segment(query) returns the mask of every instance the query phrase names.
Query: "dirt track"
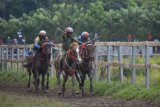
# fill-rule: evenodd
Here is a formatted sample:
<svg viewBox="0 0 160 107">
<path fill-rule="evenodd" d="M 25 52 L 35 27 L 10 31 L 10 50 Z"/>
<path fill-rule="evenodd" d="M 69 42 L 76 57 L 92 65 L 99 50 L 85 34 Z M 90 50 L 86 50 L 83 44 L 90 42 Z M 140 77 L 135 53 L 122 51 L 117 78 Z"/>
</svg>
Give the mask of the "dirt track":
<svg viewBox="0 0 160 107">
<path fill-rule="evenodd" d="M 153 102 L 147 101 L 130 100 L 117 99 L 113 99 L 109 97 L 103 97 L 93 96 L 85 95 L 83 98 L 79 95 L 71 95 L 71 93 L 67 94 L 66 97 L 66 98 L 59 97 L 57 94 L 56 90 L 49 90 L 51 91 L 47 94 L 40 95 L 42 96 L 46 96 L 56 98 L 58 101 L 67 102 L 67 103 L 76 105 L 78 107 L 160 107 L 160 105 Z M 28 93 L 25 86 L 21 86 L 14 84 L 9 84 L 5 82 L 1 82 L 0 80 L 0 91 L 5 92 L 9 93 L 8 94 L 23 95 L 34 96 L 38 96 L 33 92 L 31 91 L 29 92 Z"/>
</svg>

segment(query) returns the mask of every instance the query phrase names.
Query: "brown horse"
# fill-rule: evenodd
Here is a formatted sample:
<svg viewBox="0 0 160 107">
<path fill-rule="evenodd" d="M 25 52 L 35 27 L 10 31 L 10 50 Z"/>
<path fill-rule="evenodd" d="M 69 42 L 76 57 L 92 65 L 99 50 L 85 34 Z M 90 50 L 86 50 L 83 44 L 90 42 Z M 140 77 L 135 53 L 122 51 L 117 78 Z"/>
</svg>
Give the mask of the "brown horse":
<svg viewBox="0 0 160 107">
<path fill-rule="evenodd" d="M 32 59 L 32 63 L 27 67 L 28 74 L 29 72 L 29 77 L 28 81 L 27 88 L 30 88 L 30 82 L 31 74 L 33 74 L 34 79 L 34 83 L 36 92 L 38 92 L 39 82 L 40 82 L 39 77 L 41 74 L 42 76 L 42 80 L 41 84 L 42 86 L 42 90 L 43 92 L 47 92 L 49 85 L 49 81 L 48 62 L 50 61 L 48 61 L 51 54 L 51 49 L 52 43 L 49 41 L 45 41 L 39 50 L 37 50 L 37 54 L 34 56 L 30 56 L 28 61 L 31 61 Z M 45 77 L 47 74 L 47 81 L 45 85 Z"/>
<path fill-rule="evenodd" d="M 61 73 L 63 77 L 62 90 L 63 98 L 65 93 L 65 87 L 66 89 L 65 85 L 67 81 L 69 76 L 72 77 L 72 84 L 75 89 L 75 80 L 74 82 L 75 78 L 74 80 L 75 76 L 80 85 L 80 79 L 78 75 L 77 68 L 78 63 L 77 65 L 78 61 L 79 63 L 79 51 L 77 50 L 79 45 L 78 44 L 74 42 L 74 43 L 71 44 L 70 48 L 65 54 L 59 53 L 56 58 L 54 62 L 55 68 L 56 69 L 57 83 L 59 87 L 60 88 L 60 75 Z M 61 92 L 59 88 L 59 94 L 61 94 Z"/>
<path fill-rule="evenodd" d="M 82 96 L 84 96 L 84 82 L 86 78 L 86 76 L 87 74 L 90 80 L 90 91 L 91 95 L 93 91 L 93 86 L 92 82 L 93 76 L 93 56 L 95 48 L 94 49 L 94 44 L 92 43 L 87 43 L 87 45 L 86 43 L 84 47 L 83 45 L 83 49 L 80 49 L 80 55 L 82 59 L 82 60 L 79 64 L 79 66 L 78 66 L 81 79 L 81 83 L 80 85 L 82 92 Z"/>
</svg>

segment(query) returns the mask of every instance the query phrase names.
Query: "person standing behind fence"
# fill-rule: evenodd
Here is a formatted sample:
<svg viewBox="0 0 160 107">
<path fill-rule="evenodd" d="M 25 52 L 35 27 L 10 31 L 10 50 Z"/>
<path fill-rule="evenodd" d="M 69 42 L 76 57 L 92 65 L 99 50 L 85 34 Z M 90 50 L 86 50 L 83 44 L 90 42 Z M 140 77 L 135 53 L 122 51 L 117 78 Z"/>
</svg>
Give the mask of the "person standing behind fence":
<svg viewBox="0 0 160 107">
<path fill-rule="evenodd" d="M 133 38 L 131 34 L 128 34 L 128 42 L 132 42 L 132 38 Z"/>
<path fill-rule="evenodd" d="M 10 37 L 7 37 L 6 42 L 7 45 L 11 45 L 12 43 L 12 41 Z"/>
</svg>

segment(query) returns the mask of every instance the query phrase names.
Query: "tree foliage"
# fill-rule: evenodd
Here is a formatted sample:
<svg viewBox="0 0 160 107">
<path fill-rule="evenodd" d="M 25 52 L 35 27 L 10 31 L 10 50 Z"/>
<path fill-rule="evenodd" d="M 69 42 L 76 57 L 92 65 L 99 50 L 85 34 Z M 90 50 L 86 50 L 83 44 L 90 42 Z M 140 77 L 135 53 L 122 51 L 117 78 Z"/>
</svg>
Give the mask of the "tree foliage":
<svg viewBox="0 0 160 107">
<path fill-rule="evenodd" d="M 74 31 L 74 35 L 76 36 L 80 34 L 84 31 L 88 31 L 90 33 L 90 37 L 93 38 L 95 33 L 98 33 L 102 37 L 101 40 L 110 41 L 123 41 L 127 40 L 127 35 L 130 34 L 134 35 L 135 38 L 141 40 L 146 40 L 146 34 L 150 33 L 156 36 L 160 33 L 160 6 L 158 0 L 153 2 L 149 1 L 144 2 L 144 0 L 47 0 L 43 1 L 39 0 L 4 0 L 0 2 L 0 34 L 5 38 L 9 37 L 7 36 L 15 37 L 17 32 L 20 28 L 23 32 L 25 37 L 29 43 L 32 43 L 34 38 L 38 33 L 42 29 L 46 30 L 49 38 L 53 39 L 57 42 L 60 42 L 60 36 L 62 31 L 65 27 L 69 26 L 73 27 Z"/>
</svg>

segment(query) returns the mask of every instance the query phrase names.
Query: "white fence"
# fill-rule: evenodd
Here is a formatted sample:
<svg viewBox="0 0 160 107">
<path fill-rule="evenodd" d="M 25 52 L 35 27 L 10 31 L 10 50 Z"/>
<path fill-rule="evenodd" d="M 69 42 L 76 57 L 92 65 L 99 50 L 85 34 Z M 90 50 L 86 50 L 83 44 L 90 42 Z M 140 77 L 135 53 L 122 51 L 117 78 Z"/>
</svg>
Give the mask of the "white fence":
<svg viewBox="0 0 160 107">
<path fill-rule="evenodd" d="M 149 42 L 145 41 L 147 42 L 96 42 L 95 45 L 95 64 L 96 66 L 95 70 L 95 74 L 96 80 L 98 77 L 98 72 L 97 74 L 98 68 L 98 67 L 100 64 L 104 64 L 101 66 L 106 66 L 107 70 L 107 79 L 109 83 L 111 81 L 110 68 L 111 66 L 115 67 L 119 67 L 120 77 L 121 82 L 123 82 L 124 77 L 123 76 L 123 72 L 124 68 L 132 68 L 132 83 L 134 83 L 137 81 L 135 80 L 136 74 L 135 76 L 136 69 L 144 69 L 146 73 L 145 80 L 146 85 L 149 89 L 150 78 L 149 80 L 149 73 L 150 69 L 160 69 L 160 65 L 156 64 L 149 64 L 150 56 L 154 55 L 153 51 L 153 47 L 159 47 L 160 45 L 160 43 L 158 42 Z M 8 73 L 10 71 L 15 72 L 15 70 L 19 73 L 25 70 L 22 66 L 22 65 L 25 61 L 25 55 L 26 49 L 32 50 L 33 45 L 0 45 L 0 56 L 1 66 L 2 70 L 5 71 L 5 69 Z M 145 59 L 144 64 L 137 64 L 135 63 L 135 59 L 137 55 L 142 55 L 144 58 Z M 122 62 L 123 58 L 123 56 L 130 56 L 131 58 L 131 62 L 126 64 Z M 100 63 L 99 56 L 104 56 L 104 54 L 107 58 L 107 59 L 104 63 Z M 115 56 L 118 58 L 118 62 L 114 62 L 112 59 L 113 56 Z M 53 73 L 54 69 L 52 66 L 51 70 L 51 74 L 53 77 Z M 54 56 L 52 53 L 51 60 L 52 62 L 53 60 Z M 59 46 L 61 45 L 56 45 Z"/>
</svg>

